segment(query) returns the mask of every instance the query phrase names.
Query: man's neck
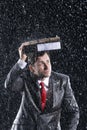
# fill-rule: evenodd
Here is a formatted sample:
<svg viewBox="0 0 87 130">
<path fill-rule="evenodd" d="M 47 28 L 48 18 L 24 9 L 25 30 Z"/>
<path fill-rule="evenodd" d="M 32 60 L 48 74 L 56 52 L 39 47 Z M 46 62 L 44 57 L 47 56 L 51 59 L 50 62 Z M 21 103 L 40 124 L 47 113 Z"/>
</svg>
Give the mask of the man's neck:
<svg viewBox="0 0 87 130">
<path fill-rule="evenodd" d="M 49 77 L 47 77 L 42 80 L 38 80 L 39 84 L 41 82 L 45 82 L 44 83 L 47 87 L 49 83 Z"/>
</svg>

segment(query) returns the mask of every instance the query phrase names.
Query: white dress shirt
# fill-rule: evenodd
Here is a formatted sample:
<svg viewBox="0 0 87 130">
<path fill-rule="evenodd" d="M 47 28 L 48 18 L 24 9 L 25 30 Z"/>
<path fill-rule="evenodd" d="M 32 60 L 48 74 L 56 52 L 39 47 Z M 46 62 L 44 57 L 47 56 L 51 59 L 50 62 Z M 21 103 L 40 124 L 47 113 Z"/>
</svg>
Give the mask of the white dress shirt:
<svg viewBox="0 0 87 130">
<path fill-rule="evenodd" d="M 43 81 L 39 80 L 38 81 L 39 85 L 42 81 L 43 82 L 45 86 L 45 90 L 47 91 L 48 90 L 47 86 L 49 85 L 49 77 L 45 78 Z M 42 87 L 40 86 L 39 86 L 40 88 Z"/>
</svg>

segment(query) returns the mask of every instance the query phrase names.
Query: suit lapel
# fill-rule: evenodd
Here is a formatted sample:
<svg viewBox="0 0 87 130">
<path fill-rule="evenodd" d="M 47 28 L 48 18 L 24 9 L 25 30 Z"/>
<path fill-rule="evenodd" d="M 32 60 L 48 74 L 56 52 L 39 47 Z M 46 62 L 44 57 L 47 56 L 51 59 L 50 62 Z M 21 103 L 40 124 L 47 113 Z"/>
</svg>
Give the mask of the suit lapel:
<svg viewBox="0 0 87 130">
<path fill-rule="evenodd" d="M 26 89 L 28 94 L 29 91 L 30 99 L 34 107 L 39 111 L 41 111 L 41 99 L 40 92 L 39 85 L 36 80 L 32 80 L 34 79 L 29 75 L 28 77 L 27 75 L 26 85 L 27 83 L 26 87 L 28 89 Z"/>
<path fill-rule="evenodd" d="M 53 93 L 53 97 L 52 95 L 53 101 L 53 108 L 57 106 L 58 106 L 59 102 L 59 99 L 60 95 L 59 97 L 60 91 L 60 79 L 57 78 L 57 79 L 53 76 L 51 76 L 50 81 L 50 83 L 49 81 L 51 88 L 52 86 Z"/>
</svg>

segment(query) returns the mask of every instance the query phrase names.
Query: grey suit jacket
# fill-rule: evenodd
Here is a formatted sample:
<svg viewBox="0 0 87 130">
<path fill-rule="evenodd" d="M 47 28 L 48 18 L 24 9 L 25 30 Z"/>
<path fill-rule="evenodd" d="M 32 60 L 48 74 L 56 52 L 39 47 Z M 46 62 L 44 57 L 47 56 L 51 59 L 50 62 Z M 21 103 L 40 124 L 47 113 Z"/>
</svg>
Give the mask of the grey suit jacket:
<svg viewBox="0 0 87 130">
<path fill-rule="evenodd" d="M 49 85 L 50 87 L 48 88 L 49 94 L 50 95 L 48 99 L 50 103 L 48 106 L 50 105 L 49 109 L 43 111 L 43 112 L 41 111 L 40 96 L 40 89 L 39 89 L 37 81 L 30 75 L 29 71 L 23 70 L 19 67 L 18 63 L 16 63 L 10 71 L 6 79 L 5 84 L 5 88 L 6 88 L 11 91 L 17 91 L 22 92 L 22 99 L 20 107 L 16 117 L 13 123 L 11 130 L 61 130 L 60 120 L 61 118 L 61 112 L 63 105 L 65 109 L 69 114 L 69 120 L 66 124 L 67 127 L 63 130 L 76 130 L 79 120 L 79 109 L 71 88 L 69 77 L 63 74 L 52 72 L 49 81 Z M 51 94 L 50 92 L 49 90 L 51 90 Z"/>
</svg>

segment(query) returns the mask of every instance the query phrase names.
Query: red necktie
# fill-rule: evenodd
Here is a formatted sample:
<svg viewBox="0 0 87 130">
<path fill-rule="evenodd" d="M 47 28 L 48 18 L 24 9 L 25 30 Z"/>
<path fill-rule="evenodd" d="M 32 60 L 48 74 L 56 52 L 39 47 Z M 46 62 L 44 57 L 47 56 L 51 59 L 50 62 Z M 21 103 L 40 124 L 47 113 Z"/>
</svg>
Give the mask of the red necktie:
<svg viewBox="0 0 87 130">
<path fill-rule="evenodd" d="M 46 91 L 44 85 L 44 83 L 42 82 L 40 83 L 41 87 L 41 100 L 42 112 L 44 110 L 46 103 Z"/>
</svg>

